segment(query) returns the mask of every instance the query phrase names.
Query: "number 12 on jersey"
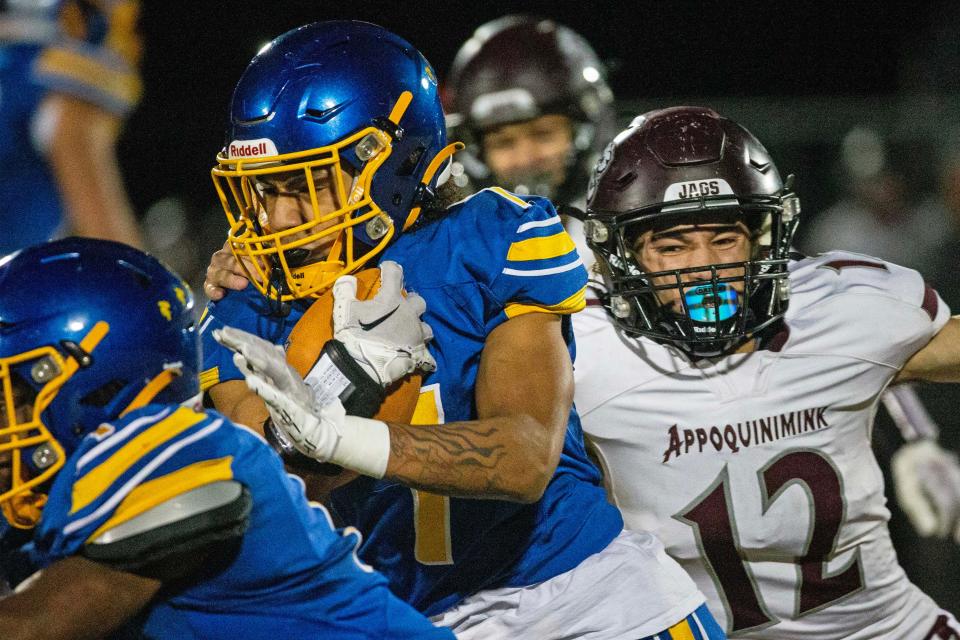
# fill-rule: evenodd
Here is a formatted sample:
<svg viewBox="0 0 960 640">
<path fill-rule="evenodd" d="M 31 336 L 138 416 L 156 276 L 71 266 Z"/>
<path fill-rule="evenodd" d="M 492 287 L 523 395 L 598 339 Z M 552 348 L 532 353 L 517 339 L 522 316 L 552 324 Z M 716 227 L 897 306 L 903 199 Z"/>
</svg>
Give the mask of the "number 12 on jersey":
<svg viewBox="0 0 960 640">
<path fill-rule="evenodd" d="M 770 507 L 791 484 L 799 484 L 808 495 L 813 523 L 802 555 L 788 559 L 799 568 L 795 612 L 798 618 L 863 589 L 863 579 L 858 549 L 843 569 L 828 576 L 826 563 L 834 558 L 845 509 L 840 475 L 831 461 L 819 451 L 796 449 L 779 454 L 758 473 L 763 503 L 762 513 L 766 514 Z M 749 553 L 741 548 L 736 522 L 731 505 L 729 476 L 726 465 L 707 490 L 674 517 L 693 527 L 699 547 L 728 613 L 730 634 L 777 622 L 764 604 L 756 582 L 747 564 Z"/>
</svg>

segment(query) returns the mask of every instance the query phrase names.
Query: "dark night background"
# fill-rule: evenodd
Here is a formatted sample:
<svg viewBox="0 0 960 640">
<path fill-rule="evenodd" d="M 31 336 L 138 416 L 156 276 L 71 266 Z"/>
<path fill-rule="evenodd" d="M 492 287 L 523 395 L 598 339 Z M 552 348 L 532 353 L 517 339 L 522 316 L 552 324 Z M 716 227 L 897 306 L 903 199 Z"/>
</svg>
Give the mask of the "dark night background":
<svg viewBox="0 0 960 640">
<path fill-rule="evenodd" d="M 959 3 L 682 1 L 584 2 L 338 2 L 276 1 L 196 2 L 144 0 L 143 17 L 145 98 L 127 124 L 120 146 L 121 163 L 135 208 L 151 224 L 150 239 L 157 246 L 188 237 L 175 266 L 189 273 L 200 273 L 210 252 L 222 242 L 226 227 L 208 174 L 220 146 L 227 103 L 235 81 L 260 46 L 278 34 L 306 22 L 337 18 L 361 19 L 379 23 L 413 42 L 434 65 L 442 81 L 456 51 L 478 25 L 507 13 L 522 12 L 553 18 L 583 33 L 610 67 L 609 79 L 624 119 L 655 107 L 688 102 L 713 107 L 747 126 L 769 147 L 782 174 L 796 172 L 807 225 L 844 190 L 837 152 L 841 138 L 850 127 L 864 123 L 877 127 L 892 145 L 891 157 L 916 196 L 936 189 L 938 165 L 955 140 L 960 61 Z M 893 504 L 892 527 L 906 571 L 943 606 L 960 612 L 960 552 L 952 542 L 917 541 Z M 944 429 L 946 441 L 957 446 L 956 394 L 923 392 Z M 899 435 L 881 419 L 875 439 L 882 463 L 899 442 Z M 177 224 L 161 203 L 172 201 L 184 217 Z"/>
<path fill-rule="evenodd" d="M 141 211 L 162 195 L 178 192 L 197 204 L 214 201 L 206 176 L 221 142 L 226 106 L 235 81 L 261 45 L 287 29 L 315 20 L 350 18 L 369 20 L 390 28 L 416 45 L 434 65 L 442 79 L 458 48 L 481 23 L 509 12 L 525 12 L 554 18 L 581 32 L 611 67 L 610 84 L 619 100 L 639 100 L 647 108 L 681 99 L 735 97 L 776 99 L 817 96 L 867 96 L 888 100 L 917 80 L 909 64 L 929 46 L 920 36 L 935 27 L 941 12 L 934 3 L 926 9 L 892 3 L 865 3 L 668 1 L 652 2 L 436 2 L 392 3 L 357 0 L 347 3 L 295 1 L 194 2 L 146 0 L 141 21 L 146 48 L 142 66 L 146 84 L 144 100 L 128 124 L 120 152 L 134 202 Z M 782 128 L 790 123 L 745 122 L 764 141 L 769 127 Z"/>
</svg>

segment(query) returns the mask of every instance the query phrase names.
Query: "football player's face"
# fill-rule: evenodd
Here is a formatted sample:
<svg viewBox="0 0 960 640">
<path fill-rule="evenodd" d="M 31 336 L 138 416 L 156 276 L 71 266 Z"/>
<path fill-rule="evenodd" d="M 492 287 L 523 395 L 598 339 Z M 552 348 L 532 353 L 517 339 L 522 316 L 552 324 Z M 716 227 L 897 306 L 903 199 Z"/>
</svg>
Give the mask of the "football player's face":
<svg viewBox="0 0 960 640">
<path fill-rule="evenodd" d="M 276 232 L 293 228 L 336 211 L 344 205 L 338 198 L 331 167 L 318 167 L 312 169 L 313 182 L 317 201 L 317 211 L 314 213 L 308 178 L 303 170 L 264 175 L 253 179 L 253 187 L 261 206 L 258 220 L 265 230 Z M 336 234 L 330 234 L 304 246 L 319 258 L 323 258 L 335 239 Z M 292 236 L 288 241 L 322 231 L 342 221 L 338 216 Z M 344 184 L 349 187 L 352 178 L 345 172 L 341 171 Z"/>
<path fill-rule="evenodd" d="M 520 123 L 503 125 L 488 131 L 483 135 L 482 143 L 485 161 L 499 184 L 509 187 L 530 182 L 544 182 L 555 188 L 564 182 L 569 160 L 573 147 L 573 129 L 571 120 L 567 116 L 551 114 Z"/>
<path fill-rule="evenodd" d="M 731 224 L 681 225 L 657 231 L 648 230 L 638 237 L 633 247 L 636 258 L 641 268 L 648 272 L 666 271 L 699 267 L 708 267 L 704 270 L 681 274 L 681 282 L 699 283 L 711 279 L 710 265 L 745 262 L 750 258 L 751 244 L 749 231 L 742 222 Z M 680 301 L 681 291 L 678 287 L 656 291 L 661 303 L 680 313 L 683 307 Z M 741 266 L 717 270 L 718 277 L 742 277 L 745 271 Z M 653 284 L 676 284 L 674 276 L 661 276 L 653 279 Z M 739 294 L 743 294 L 744 286 L 743 279 L 729 283 Z"/>
</svg>

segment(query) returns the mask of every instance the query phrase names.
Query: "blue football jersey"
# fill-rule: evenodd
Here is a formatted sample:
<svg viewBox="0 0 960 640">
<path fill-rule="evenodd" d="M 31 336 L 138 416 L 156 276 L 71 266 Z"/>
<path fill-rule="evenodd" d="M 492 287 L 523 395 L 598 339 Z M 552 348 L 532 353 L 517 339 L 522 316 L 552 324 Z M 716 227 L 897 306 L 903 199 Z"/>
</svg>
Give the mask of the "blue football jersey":
<svg viewBox="0 0 960 640">
<path fill-rule="evenodd" d="M 83 554 L 92 542 L 170 500 L 213 482 L 234 481 L 246 488 L 253 502 L 248 525 L 235 556 L 226 567 L 183 589 L 161 595 L 139 620 L 145 636 L 161 638 L 365 638 L 454 638 L 451 632 L 431 626 L 427 620 L 390 593 L 385 579 L 355 558 L 360 535 L 353 531 L 339 532 L 332 527 L 328 513 L 320 506 L 307 503 L 300 480 L 285 473 L 278 457 L 259 436 L 213 412 L 198 412 L 182 406 L 148 405 L 113 423 L 103 425 L 85 439 L 56 476 L 34 538 L 34 559 L 40 567 L 70 556 Z"/>
<path fill-rule="evenodd" d="M 106 3 L 83 3 L 59 1 L 0 3 L 0 163 L 0 214 L 7 216 L 4 233 L 0 239 L 0 254 L 50 239 L 58 233 L 63 212 L 56 181 L 40 151 L 36 148 L 32 132 L 37 108 L 47 93 L 54 91 L 78 97 L 119 115 L 126 115 L 138 102 L 142 89 L 136 66 L 140 45 L 135 28 L 139 3 L 129 0 Z"/>
<path fill-rule="evenodd" d="M 444 611 L 471 594 L 484 589 L 531 585 L 572 569 L 588 556 L 603 549 L 623 528 L 619 512 L 606 501 L 599 472 L 586 455 L 578 416 L 572 409 L 559 466 L 542 499 L 534 504 L 446 497 L 410 489 L 394 482 L 361 478 L 333 492 L 332 504 L 343 521 L 357 527 L 365 537 L 359 556 L 387 576 L 392 590 L 429 616 Z M 481 353 L 488 335 L 507 319 L 527 313 L 543 312 L 563 315 L 563 333 L 573 359 L 574 347 L 569 315 L 584 308 L 586 275 L 574 245 L 550 202 L 540 197 L 518 197 L 499 188 L 487 189 L 448 209 L 444 216 L 401 236 L 381 257 L 404 266 L 405 288 L 424 297 L 427 308 L 423 318 L 434 330 L 429 347 L 438 364 L 437 371 L 424 378 L 413 423 L 430 424 L 477 419 L 474 391 Z M 286 318 L 255 318 L 250 315 L 263 305 L 252 300 L 255 290 L 251 287 L 210 306 L 202 328 L 204 358 L 203 386 L 243 376 L 233 366 L 230 353 L 211 339 L 211 328 L 228 323 L 283 345 L 303 306 L 296 306 Z"/>
</svg>

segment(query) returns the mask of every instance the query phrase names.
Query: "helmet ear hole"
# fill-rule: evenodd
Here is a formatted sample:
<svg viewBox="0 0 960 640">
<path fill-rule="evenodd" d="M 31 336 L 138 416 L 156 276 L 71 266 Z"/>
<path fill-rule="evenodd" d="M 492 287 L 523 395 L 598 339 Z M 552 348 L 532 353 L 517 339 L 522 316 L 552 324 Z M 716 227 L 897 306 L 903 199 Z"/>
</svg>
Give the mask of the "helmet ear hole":
<svg viewBox="0 0 960 640">
<path fill-rule="evenodd" d="M 412 175 L 422 161 L 426 147 L 422 145 L 418 145 L 404 160 L 400 165 L 397 171 L 397 175 L 404 177 Z"/>
<path fill-rule="evenodd" d="M 106 406 L 127 386 L 127 381 L 122 379 L 113 379 L 82 397 L 79 401 L 84 405 L 101 408 Z"/>
</svg>

